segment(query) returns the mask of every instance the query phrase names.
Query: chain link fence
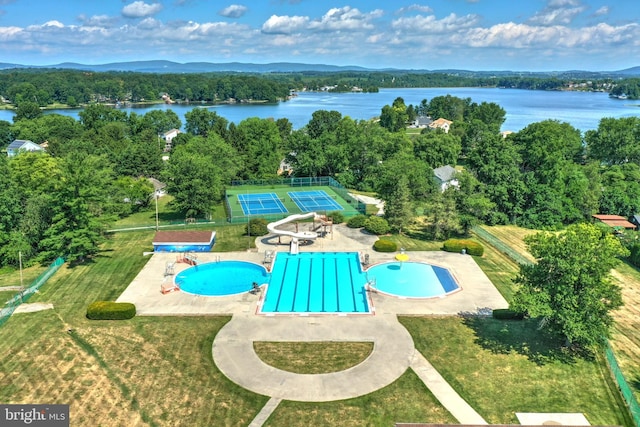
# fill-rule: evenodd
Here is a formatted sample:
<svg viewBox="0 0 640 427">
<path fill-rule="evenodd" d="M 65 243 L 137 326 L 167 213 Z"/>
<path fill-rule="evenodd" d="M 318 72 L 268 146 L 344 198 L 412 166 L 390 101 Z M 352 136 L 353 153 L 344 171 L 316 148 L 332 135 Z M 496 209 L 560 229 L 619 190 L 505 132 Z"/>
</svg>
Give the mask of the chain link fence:
<svg viewBox="0 0 640 427">
<path fill-rule="evenodd" d="M 9 318 L 20 304 L 27 302 L 30 297 L 60 268 L 60 266 L 64 264 L 64 259 L 60 257 L 51 263 L 49 267 L 43 272 L 27 287 L 20 291 L 6 303 L 4 307 L 0 311 L 0 326 L 2 326 Z"/>
<path fill-rule="evenodd" d="M 625 379 L 613 352 L 613 351 L 608 343 L 605 349 L 605 356 L 610 370 L 614 379 L 615 380 L 631 414 L 636 427 L 640 427 L 640 407 L 632 389 Z"/>
</svg>

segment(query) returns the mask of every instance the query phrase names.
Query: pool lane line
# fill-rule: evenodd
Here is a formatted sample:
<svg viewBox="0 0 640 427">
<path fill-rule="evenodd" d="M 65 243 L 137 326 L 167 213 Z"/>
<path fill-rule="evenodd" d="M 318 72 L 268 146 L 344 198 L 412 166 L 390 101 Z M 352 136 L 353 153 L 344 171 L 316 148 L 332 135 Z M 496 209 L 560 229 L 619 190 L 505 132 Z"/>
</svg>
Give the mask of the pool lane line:
<svg viewBox="0 0 640 427">
<path fill-rule="evenodd" d="M 339 284 L 338 263 L 338 259 L 334 258 L 335 277 L 336 301 L 336 310 L 337 312 L 341 312 L 340 305 L 340 293 Z"/>
<path fill-rule="evenodd" d="M 297 297 L 298 289 L 298 281 L 300 273 L 300 269 L 301 263 L 299 258 L 296 258 L 296 262 L 297 266 L 295 271 L 296 277 L 293 293 L 291 303 L 291 307 L 290 311 L 295 312 L 296 301 Z"/>
</svg>

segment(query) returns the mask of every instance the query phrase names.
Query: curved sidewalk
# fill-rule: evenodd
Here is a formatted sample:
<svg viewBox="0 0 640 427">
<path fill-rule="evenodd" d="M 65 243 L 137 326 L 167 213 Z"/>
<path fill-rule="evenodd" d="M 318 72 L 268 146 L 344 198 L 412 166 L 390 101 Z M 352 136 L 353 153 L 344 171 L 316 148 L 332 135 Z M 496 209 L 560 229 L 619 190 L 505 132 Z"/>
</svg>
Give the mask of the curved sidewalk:
<svg viewBox="0 0 640 427">
<path fill-rule="evenodd" d="M 411 365 L 415 351 L 412 337 L 397 320 L 396 316 L 354 316 L 290 317 L 240 316 L 236 315 L 219 332 L 214 340 L 212 349 L 214 360 L 219 369 L 232 381 L 251 391 L 276 398 L 297 401 L 322 402 L 341 400 L 365 395 L 389 385 L 403 374 Z M 309 374 L 297 374 L 280 370 L 266 364 L 259 359 L 253 348 L 253 341 L 281 341 L 285 342 L 314 341 L 374 342 L 372 353 L 361 363 L 346 370 L 334 373 L 313 375 Z"/>
</svg>

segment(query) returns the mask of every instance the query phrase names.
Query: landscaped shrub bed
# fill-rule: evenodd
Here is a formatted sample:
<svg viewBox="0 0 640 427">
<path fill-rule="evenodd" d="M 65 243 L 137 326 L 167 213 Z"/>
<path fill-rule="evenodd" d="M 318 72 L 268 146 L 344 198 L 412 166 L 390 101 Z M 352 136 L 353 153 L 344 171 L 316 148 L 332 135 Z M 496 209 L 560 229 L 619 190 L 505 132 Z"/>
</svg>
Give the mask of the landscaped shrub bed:
<svg viewBox="0 0 640 427">
<path fill-rule="evenodd" d="M 459 253 L 464 250 L 467 254 L 479 256 L 482 256 L 484 252 L 484 247 L 479 243 L 475 241 L 464 239 L 447 239 L 443 244 L 443 249 L 448 252 L 455 252 Z"/>
<path fill-rule="evenodd" d="M 87 308 L 87 312 L 86 317 L 93 320 L 121 320 L 130 319 L 134 317 L 136 313 L 136 308 L 134 304 L 130 303 L 119 303 L 111 301 L 97 301 L 90 304 Z"/>
<path fill-rule="evenodd" d="M 251 219 L 245 228 L 246 234 L 252 236 L 260 236 L 268 234 L 268 229 L 267 227 L 268 223 L 266 219 L 260 218 Z"/>
<path fill-rule="evenodd" d="M 363 215 L 357 215 L 355 216 L 350 218 L 347 222 L 347 226 L 350 228 L 359 228 L 364 227 L 365 221 L 367 220 L 367 216 Z"/>
<path fill-rule="evenodd" d="M 503 320 L 523 320 L 525 314 L 514 311 L 510 309 L 493 309 L 492 315 L 494 319 Z"/>
<path fill-rule="evenodd" d="M 327 214 L 328 218 L 332 219 L 333 223 L 335 224 L 339 224 L 344 222 L 344 215 L 339 211 L 332 211 Z M 358 228 L 360 227 L 355 227 Z"/>
<path fill-rule="evenodd" d="M 375 242 L 373 246 L 374 250 L 375 250 L 379 252 L 393 252 L 397 251 L 397 244 L 393 241 L 385 239 L 380 239 Z"/>
<path fill-rule="evenodd" d="M 365 230 L 373 234 L 378 235 L 386 234 L 390 231 L 390 227 L 386 219 L 376 216 L 372 216 L 367 218 L 364 224 Z"/>
</svg>

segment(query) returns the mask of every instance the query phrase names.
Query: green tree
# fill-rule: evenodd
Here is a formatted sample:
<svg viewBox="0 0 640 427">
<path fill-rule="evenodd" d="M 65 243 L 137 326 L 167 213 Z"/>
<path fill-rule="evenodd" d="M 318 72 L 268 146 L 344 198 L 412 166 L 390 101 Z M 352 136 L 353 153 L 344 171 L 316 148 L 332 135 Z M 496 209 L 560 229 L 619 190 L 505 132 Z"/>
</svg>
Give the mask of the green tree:
<svg viewBox="0 0 640 427">
<path fill-rule="evenodd" d="M 37 103 L 30 101 L 23 101 L 17 104 L 15 116 L 13 117 L 14 123 L 23 120 L 28 120 L 36 118 L 42 116 L 42 111 Z"/>
<path fill-rule="evenodd" d="M 186 125 L 185 126 L 186 132 L 196 136 L 206 137 L 212 133 L 215 133 L 224 138 L 226 138 L 227 134 L 228 121 L 224 117 L 220 116 L 214 111 L 210 111 L 203 108 L 195 108 L 185 114 Z"/>
<path fill-rule="evenodd" d="M 239 168 L 237 152 L 219 136 L 214 133 L 207 138 L 197 137 L 192 138 L 188 143 L 179 146 L 173 151 L 165 173 L 168 193 L 174 196 L 174 202 L 177 208 L 189 216 L 194 216 L 209 213 L 213 203 L 221 200 L 224 195 L 224 187 L 236 174 Z"/>
<path fill-rule="evenodd" d="M 569 226 L 564 232 L 557 234 L 545 232 L 526 237 L 525 241 L 530 252 L 536 258 L 536 263 L 528 265 L 521 265 L 520 272 L 516 279 L 519 288 L 514 298 L 513 308 L 526 313 L 533 318 L 542 318 L 541 327 L 547 328 L 565 339 L 567 344 L 592 352 L 609 336 L 613 320 L 610 313 L 622 305 L 621 290 L 611 279 L 610 271 L 619 262 L 618 257 L 629 255 L 617 238 L 609 232 L 590 224 L 583 223 Z"/>
<path fill-rule="evenodd" d="M 640 164 L 640 146 L 638 142 L 640 139 L 640 117 L 627 117 L 618 119 L 612 118 L 604 118 L 600 120 L 597 130 L 586 131 L 585 140 L 589 157 L 608 165 L 617 164 L 623 164 L 629 162 Z"/>
<path fill-rule="evenodd" d="M 106 218 L 102 217 L 107 190 L 112 181 L 112 171 L 107 160 L 102 157 L 75 152 L 62 159 L 61 166 L 63 184 L 52 195 L 52 216 L 51 225 L 44 234 L 44 238 L 41 242 L 42 251 L 39 256 L 43 260 L 49 260 L 62 256 L 72 262 L 81 262 L 95 254 L 99 251 L 99 246 L 103 239 Z"/>
<path fill-rule="evenodd" d="M 406 176 L 399 176 L 395 188 L 385 199 L 385 212 L 384 216 L 392 230 L 394 230 L 401 234 L 403 230 L 410 223 L 413 218 L 413 212 L 410 200 L 410 192 L 408 184 L 408 180 Z"/>
<path fill-rule="evenodd" d="M 391 106 L 385 105 L 382 109 L 380 117 L 380 125 L 384 128 L 391 132 L 397 132 L 403 129 L 405 129 L 408 118 L 407 108 L 402 97 L 396 98 Z"/>
<path fill-rule="evenodd" d="M 455 166 L 460 155 L 461 151 L 461 147 L 460 138 L 452 134 L 448 134 L 441 131 L 431 131 L 416 137 L 414 141 L 414 152 L 416 157 L 426 162 L 429 167 L 434 168 L 440 167 L 446 165 L 450 165 Z"/>
</svg>

